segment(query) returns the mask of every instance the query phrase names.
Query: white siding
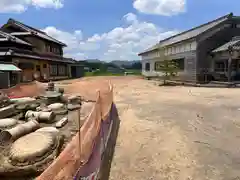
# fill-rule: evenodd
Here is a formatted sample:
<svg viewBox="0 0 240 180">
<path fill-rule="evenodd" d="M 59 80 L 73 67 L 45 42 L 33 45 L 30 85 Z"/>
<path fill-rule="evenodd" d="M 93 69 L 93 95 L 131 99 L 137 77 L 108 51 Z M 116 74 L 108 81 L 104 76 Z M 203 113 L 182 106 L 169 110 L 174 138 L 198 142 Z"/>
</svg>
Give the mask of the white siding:
<svg viewBox="0 0 240 180">
<path fill-rule="evenodd" d="M 174 54 L 187 52 L 190 51 L 196 50 L 197 46 L 197 45 L 196 41 L 192 41 L 190 42 L 186 42 L 175 45 L 171 46 L 173 47 L 168 47 L 166 50 L 165 54 L 168 55 Z"/>
<path fill-rule="evenodd" d="M 144 60 L 156 58 L 161 56 L 160 55 L 159 51 L 153 51 L 155 52 L 150 52 L 146 54 L 143 55 L 142 58 Z"/>
</svg>

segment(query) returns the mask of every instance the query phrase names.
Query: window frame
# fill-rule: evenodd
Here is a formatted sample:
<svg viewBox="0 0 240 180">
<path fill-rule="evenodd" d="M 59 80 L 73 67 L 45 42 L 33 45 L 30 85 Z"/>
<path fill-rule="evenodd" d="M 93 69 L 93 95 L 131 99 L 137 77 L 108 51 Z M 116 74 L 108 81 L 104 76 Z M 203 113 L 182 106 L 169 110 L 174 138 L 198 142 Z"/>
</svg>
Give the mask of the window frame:
<svg viewBox="0 0 240 180">
<path fill-rule="evenodd" d="M 177 69 L 179 71 L 184 71 L 185 69 L 185 58 L 181 58 L 179 59 L 175 59 L 171 60 L 175 63 L 176 63 Z"/>
<path fill-rule="evenodd" d="M 49 70 L 50 76 L 58 76 L 58 66 L 55 64 L 50 64 L 49 66 Z"/>
<path fill-rule="evenodd" d="M 146 64 L 145 62 L 144 70 L 146 71 L 150 71 L 150 63 L 148 61 Z"/>
</svg>

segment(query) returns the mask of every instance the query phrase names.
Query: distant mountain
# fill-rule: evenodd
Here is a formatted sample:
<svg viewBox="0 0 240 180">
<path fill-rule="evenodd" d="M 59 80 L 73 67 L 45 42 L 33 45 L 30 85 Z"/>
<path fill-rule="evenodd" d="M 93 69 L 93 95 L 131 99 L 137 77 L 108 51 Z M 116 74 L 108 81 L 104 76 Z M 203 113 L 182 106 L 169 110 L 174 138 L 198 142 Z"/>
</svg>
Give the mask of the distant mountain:
<svg viewBox="0 0 240 180">
<path fill-rule="evenodd" d="M 141 62 L 139 60 L 131 61 L 116 60 L 112 60 L 114 61 L 109 62 L 116 65 L 120 67 L 125 66 L 130 66 L 134 64 L 135 63 Z"/>
<path fill-rule="evenodd" d="M 89 62 L 92 63 L 90 62 L 95 63 L 100 63 L 100 62 L 104 63 L 104 62 L 98 59 L 86 59 L 85 61 Z"/>
</svg>

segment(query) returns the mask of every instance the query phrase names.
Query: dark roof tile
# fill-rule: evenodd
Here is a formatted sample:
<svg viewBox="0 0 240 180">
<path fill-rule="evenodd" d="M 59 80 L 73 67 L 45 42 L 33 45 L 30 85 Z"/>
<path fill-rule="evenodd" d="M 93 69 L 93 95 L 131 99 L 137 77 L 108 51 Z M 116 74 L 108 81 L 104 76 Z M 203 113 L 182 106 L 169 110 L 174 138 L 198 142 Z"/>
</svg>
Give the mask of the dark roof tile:
<svg viewBox="0 0 240 180">
<path fill-rule="evenodd" d="M 12 35 L 2 31 L 0 31 L 0 40 L 3 41 L 10 41 L 20 44 L 28 45 L 29 46 L 33 46 L 31 44 L 20 39 Z"/>
<path fill-rule="evenodd" d="M 47 40 L 50 41 L 54 42 L 63 46 L 67 46 L 66 44 L 59 41 L 55 39 L 50 36 L 49 36 L 44 32 L 29 26 L 22 23 L 13 19 L 9 19 L 8 23 L 12 23 L 20 27 L 28 32 L 29 32 L 39 37 Z"/>
<path fill-rule="evenodd" d="M 170 37 L 166 39 L 160 41 L 158 45 L 157 46 L 155 45 L 151 48 L 139 54 L 140 55 L 144 53 L 149 52 L 157 48 L 166 46 L 170 45 L 186 40 L 194 38 L 205 32 L 210 29 L 225 21 L 229 19 L 229 17 L 233 17 L 233 14 L 231 13 L 227 15 L 226 15 L 214 20 L 204 24 L 191 29 Z"/>
<path fill-rule="evenodd" d="M 214 53 L 226 51 L 228 50 L 228 48 L 232 46 L 234 50 L 235 49 L 239 49 L 240 45 L 240 38 L 238 37 L 234 37 L 232 40 L 213 50 L 212 52 Z"/>
</svg>

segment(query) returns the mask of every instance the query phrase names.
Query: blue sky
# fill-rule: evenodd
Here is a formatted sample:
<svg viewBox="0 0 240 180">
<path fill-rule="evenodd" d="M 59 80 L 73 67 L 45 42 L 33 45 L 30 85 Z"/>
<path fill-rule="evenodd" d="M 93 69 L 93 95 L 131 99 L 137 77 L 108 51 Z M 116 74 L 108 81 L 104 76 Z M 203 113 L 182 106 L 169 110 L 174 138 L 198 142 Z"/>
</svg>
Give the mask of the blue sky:
<svg viewBox="0 0 240 180">
<path fill-rule="evenodd" d="M 0 24 L 4 24 L 10 17 L 23 22 L 29 25 L 43 30 L 52 36 L 68 44 L 68 46 L 65 50 L 65 56 L 67 56 L 79 59 L 97 58 L 108 61 L 113 60 L 135 60 L 140 58 L 136 54 L 147 48 L 162 39 L 182 31 L 209 21 L 232 12 L 236 15 L 240 15 L 240 0 L 234 0 L 229 1 L 223 0 L 145 0 L 55 0 L 0 0 Z"/>
</svg>

